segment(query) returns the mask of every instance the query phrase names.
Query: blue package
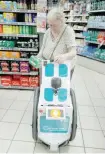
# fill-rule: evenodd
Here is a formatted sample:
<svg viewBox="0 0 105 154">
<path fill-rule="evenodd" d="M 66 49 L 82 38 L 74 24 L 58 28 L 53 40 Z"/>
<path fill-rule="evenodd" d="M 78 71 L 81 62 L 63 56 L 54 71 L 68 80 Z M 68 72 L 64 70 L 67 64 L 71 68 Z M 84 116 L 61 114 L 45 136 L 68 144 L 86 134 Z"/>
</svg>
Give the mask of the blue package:
<svg viewBox="0 0 105 154">
<path fill-rule="evenodd" d="M 68 69 L 66 65 L 67 64 L 60 64 L 59 67 L 59 77 L 67 77 L 68 75 Z"/>
<path fill-rule="evenodd" d="M 61 89 L 59 89 L 58 92 L 58 100 L 61 102 L 63 102 L 67 100 L 67 89 L 63 88 Z"/>
<path fill-rule="evenodd" d="M 44 99 L 49 102 L 52 102 L 53 100 L 53 98 L 54 92 L 52 88 L 45 88 L 44 91 Z"/>
<path fill-rule="evenodd" d="M 53 77 L 54 75 L 54 64 L 50 63 L 46 65 L 45 68 L 45 76 L 48 77 Z"/>
</svg>

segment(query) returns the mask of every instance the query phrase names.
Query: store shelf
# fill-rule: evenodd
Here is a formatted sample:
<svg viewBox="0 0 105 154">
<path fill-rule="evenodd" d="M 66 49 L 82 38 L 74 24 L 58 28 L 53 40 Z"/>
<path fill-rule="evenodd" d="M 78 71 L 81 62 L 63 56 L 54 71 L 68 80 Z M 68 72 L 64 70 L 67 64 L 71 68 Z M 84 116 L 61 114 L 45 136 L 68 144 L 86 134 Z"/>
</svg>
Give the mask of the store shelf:
<svg viewBox="0 0 105 154">
<path fill-rule="evenodd" d="M 32 23 L 22 22 L 0 22 L 1 25 L 16 25 L 20 26 L 18 25 L 23 26 L 21 25 L 26 26 L 26 25 L 29 26 L 36 26 L 36 23 Z"/>
<path fill-rule="evenodd" d="M 27 73 L 17 72 L 0 72 L 0 75 L 16 75 L 14 74 L 21 75 L 28 75 L 32 76 L 35 75 L 33 76 L 38 75 L 38 72 L 31 72 Z"/>
<path fill-rule="evenodd" d="M 70 10 L 63 10 L 63 12 L 70 12 Z"/>
<path fill-rule="evenodd" d="M 84 38 L 86 37 L 82 36 L 75 36 L 75 38 L 85 39 Z"/>
<path fill-rule="evenodd" d="M 14 10 L 9 10 L 3 9 L 5 10 L 0 10 L 0 12 L 4 12 L 15 13 L 37 13 L 37 11 L 35 10 L 29 10 L 23 9 L 25 10 L 20 9 Z"/>
<path fill-rule="evenodd" d="M 67 20 L 66 23 L 81 23 L 85 24 L 86 23 L 87 24 L 89 22 L 85 21 L 71 21 Z"/>
<path fill-rule="evenodd" d="M 31 38 L 38 38 L 38 35 L 34 35 L 26 34 L 4 34 L 0 33 L 0 36 L 4 36 L 13 37 L 18 37 Z"/>
<path fill-rule="evenodd" d="M 36 87 L 32 88 L 34 87 L 28 87 L 16 86 L 4 86 L 0 85 L 0 89 L 14 89 L 27 90 L 34 90 L 35 88 Z"/>
<path fill-rule="evenodd" d="M 105 30 L 105 26 L 103 27 L 93 27 L 87 26 L 88 29 L 94 29 Z"/>
<path fill-rule="evenodd" d="M 100 45 L 100 43 L 93 41 L 89 41 L 85 40 L 86 43 L 90 43 Z M 105 45 L 104 43 L 103 45 Z"/>
<path fill-rule="evenodd" d="M 88 13 L 105 13 L 105 10 L 93 10 Z"/>
<path fill-rule="evenodd" d="M 25 52 L 30 51 L 34 51 L 32 52 L 37 51 L 38 51 L 38 49 L 32 48 L 16 48 L 18 47 L 10 48 L 0 47 L 0 51 L 1 50 L 5 51 L 3 50 L 11 51 L 27 51 Z"/>
<path fill-rule="evenodd" d="M 29 59 L 23 58 L 17 58 L 19 59 L 15 58 L 0 58 L 0 61 L 4 60 L 3 61 L 5 60 L 6 61 L 29 61 Z"/>
<path fill-rule="evenodd" d="M 76 15 L 65 15 L 65 17 L 88 17 L 90 15 L 86 14 L 87 15 L 83 14 L 85 15 L 81 14 L 80 15 L 78 14 Z"/>
<path fill-rule="evenodd" d="M 73 28 L 73 30 L 78 31 L 84 31 L 84 29 L 81 29 Z"/>
<path fill-rule="evenodd" d="M 91 59 L 97 61 L 104 63 L 105 63 L 105 61 L 103 60 L 92 57 L 86 55 L 78 54 L 77 55 Z"/>
</svg>

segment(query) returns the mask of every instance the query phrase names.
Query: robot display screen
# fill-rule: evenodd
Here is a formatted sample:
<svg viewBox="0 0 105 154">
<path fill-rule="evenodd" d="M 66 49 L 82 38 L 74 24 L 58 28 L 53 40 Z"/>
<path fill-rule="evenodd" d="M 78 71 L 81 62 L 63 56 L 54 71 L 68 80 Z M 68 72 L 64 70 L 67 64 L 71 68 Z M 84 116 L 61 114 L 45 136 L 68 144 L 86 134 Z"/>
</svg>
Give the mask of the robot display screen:
<svg viewBox="0 0 105 154">
<path fill-rule="evenodd" d="M 65 117 L 65 110 L 62 108 L 63 109 L 59 108 L 47 108 L 46 117 L 48 119 L 64 119 Z"/>
</svg>

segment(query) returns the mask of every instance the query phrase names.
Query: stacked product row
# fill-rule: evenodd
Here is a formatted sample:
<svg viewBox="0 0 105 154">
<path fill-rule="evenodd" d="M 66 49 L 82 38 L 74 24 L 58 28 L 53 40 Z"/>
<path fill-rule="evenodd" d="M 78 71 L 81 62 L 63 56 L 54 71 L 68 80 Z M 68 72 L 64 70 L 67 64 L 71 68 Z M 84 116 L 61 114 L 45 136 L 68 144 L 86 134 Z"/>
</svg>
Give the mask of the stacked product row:
<svg viewBox="0 0 105 154">
<path fill-rule="evenodd" d="M 103 61 L 104 63 L 105 59 L 105 49 L 100 49 L 94 46 L 85 46 L 82 51 L 78 51 L 79 55 L 80 55 L 94 59 Z"/>
<path fill-rule="evenodd" d="M 105 10 L 105 0 L 91 0 L 91 10 Z"/>
<path fill-rule="evenodd" d="M 13 22 L 11 23 L 16 22 L 18 21 L 19 22 L 25 22 L 36 23 L 36 14 L 34 13 L 27 13 L 21 14 L 21 16 L 20 18 L 20 14 L 12 13 L 4 13 L 6 12 L 0 14 L 0 22 L 2 22 L 6 23 L 6 22 L 10 23 Z"/>
<path fill-rule="evenodd" d="M 88 27 L 93 28 L 105 28 L 105 15 L 100 15 L 96 16 L 98 15 L 95 16 L 93 15 L 89 17 L 88 23 Z"/>
<path fill-rule="evenodd" d="M 12 39 L 8 40 L 4 39 L 6 40 L 2 39 L 4 40 L 0 40 L 0 47 L 8 48 L 12 48 L 16 47 L 21 48 L 34 48 L 38 50 L 39 45 L 38 40 L 38 38 L 34 38 L 36 39 L 29 39 L 21 40 L 23 39 L 18 40 L 20 39 L 16 40 Z"/>
<path fill-rule="evenodd" d="M 88 31 L 88 37 L 87 35 L 86 40 L 93 41 L 100 43 L 103 41 L 105 41 L 105 31 L 89 30 Z"/>
<path fill-rule="evenodd" d="M 2 0 L 0 2 L 0 9 L 3 10 L 5 9 L 10 10 L 23 9 L 36 10 L 37 8 L 37 0 L 29 0 L 31 1 L 25 0 L 13 0 L 9 1 L 11 0 L 8 1 L 4 0 L 6 1 Z"/>
<path fill-rule="evenodd" d="M 37 32 L 36 27 L 28 26 L 14 26 L 10 25 L 12 26 L 8 25 L 0 25 L 0 33 L 5 34 L 31 34 L 29 35 L 33 34 L 33 35 L 37 34 Z"/>
<path fill-rule="evenodd" d="M 39 85 L 39 77 L 38 76 L 34 77 L 30 76 L 23 76 L 15 75 L 11 76 L 9 75 L 5 75 L 4 77 L 4 75 L 0 77 L 0 86 L 7 87 L 11 86 L 11 87 L 15 86 L 20 87 L 38 87 Z"/>
<path fill-rule="evenodd" d="M 34 71 L 38 72 L 38 70 L 37 69 L 32 67 L 32 66 L 29 65 L 29 62 L 25 61 L 27 62 L 23 61 L 10 61 L 4 60 L 2 61 L 1 59 L 0 64 L 0 70 L 1 74 L 3 72 L 16 72 L 25 73 L 36 72 Z"/>
<path fill-rule="evenodd" d="M 35 55 L 39 52 L 39 38 L 37 32 L 36 24 L 37 22 L 37 11 L 36 13 L 37 7 L 37 0 L 0 0 L 0 51 L 0 86 L 1 88 L 5 87 L 7 88 L 32 89 L 39 86 L 39 82 L 38 69 L 33 68 L 29 63 L 28 61 L 30 57 L 30 56 Z"/>
<path fill-rule="evenodd" d="M 29 60 L 27 59 L 33 55 L 35 56 L 38 54 L 35 52 L 27 52 L 21 51 L 23 52 L 19 51 L 21 52 L 16 51 L 18 52 L 14 51 L 16 52 L 10 51 L 0 51 L 0 59 L 9 59 L 7 60 L 13 59 L 17 60 L 18 59 L 22 59 L 23 58 Z"/>
</svg>

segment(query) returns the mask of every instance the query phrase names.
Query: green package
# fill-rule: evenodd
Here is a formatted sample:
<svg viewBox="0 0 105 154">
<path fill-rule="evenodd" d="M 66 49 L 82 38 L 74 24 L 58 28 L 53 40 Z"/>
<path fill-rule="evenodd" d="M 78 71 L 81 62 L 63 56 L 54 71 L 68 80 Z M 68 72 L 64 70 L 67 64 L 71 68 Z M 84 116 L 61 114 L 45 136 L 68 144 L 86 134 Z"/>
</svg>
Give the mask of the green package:
<svg viewBox="0 0 105 154">
<path fill-rule="evenodd" d="M 29 62 L 32 66 L 36 68 L 40 68 L 41 66 L 42 59 L 41 61 L 41 59 L 34 56 L 31 56 L 29 60 Z"/>
</svg>

